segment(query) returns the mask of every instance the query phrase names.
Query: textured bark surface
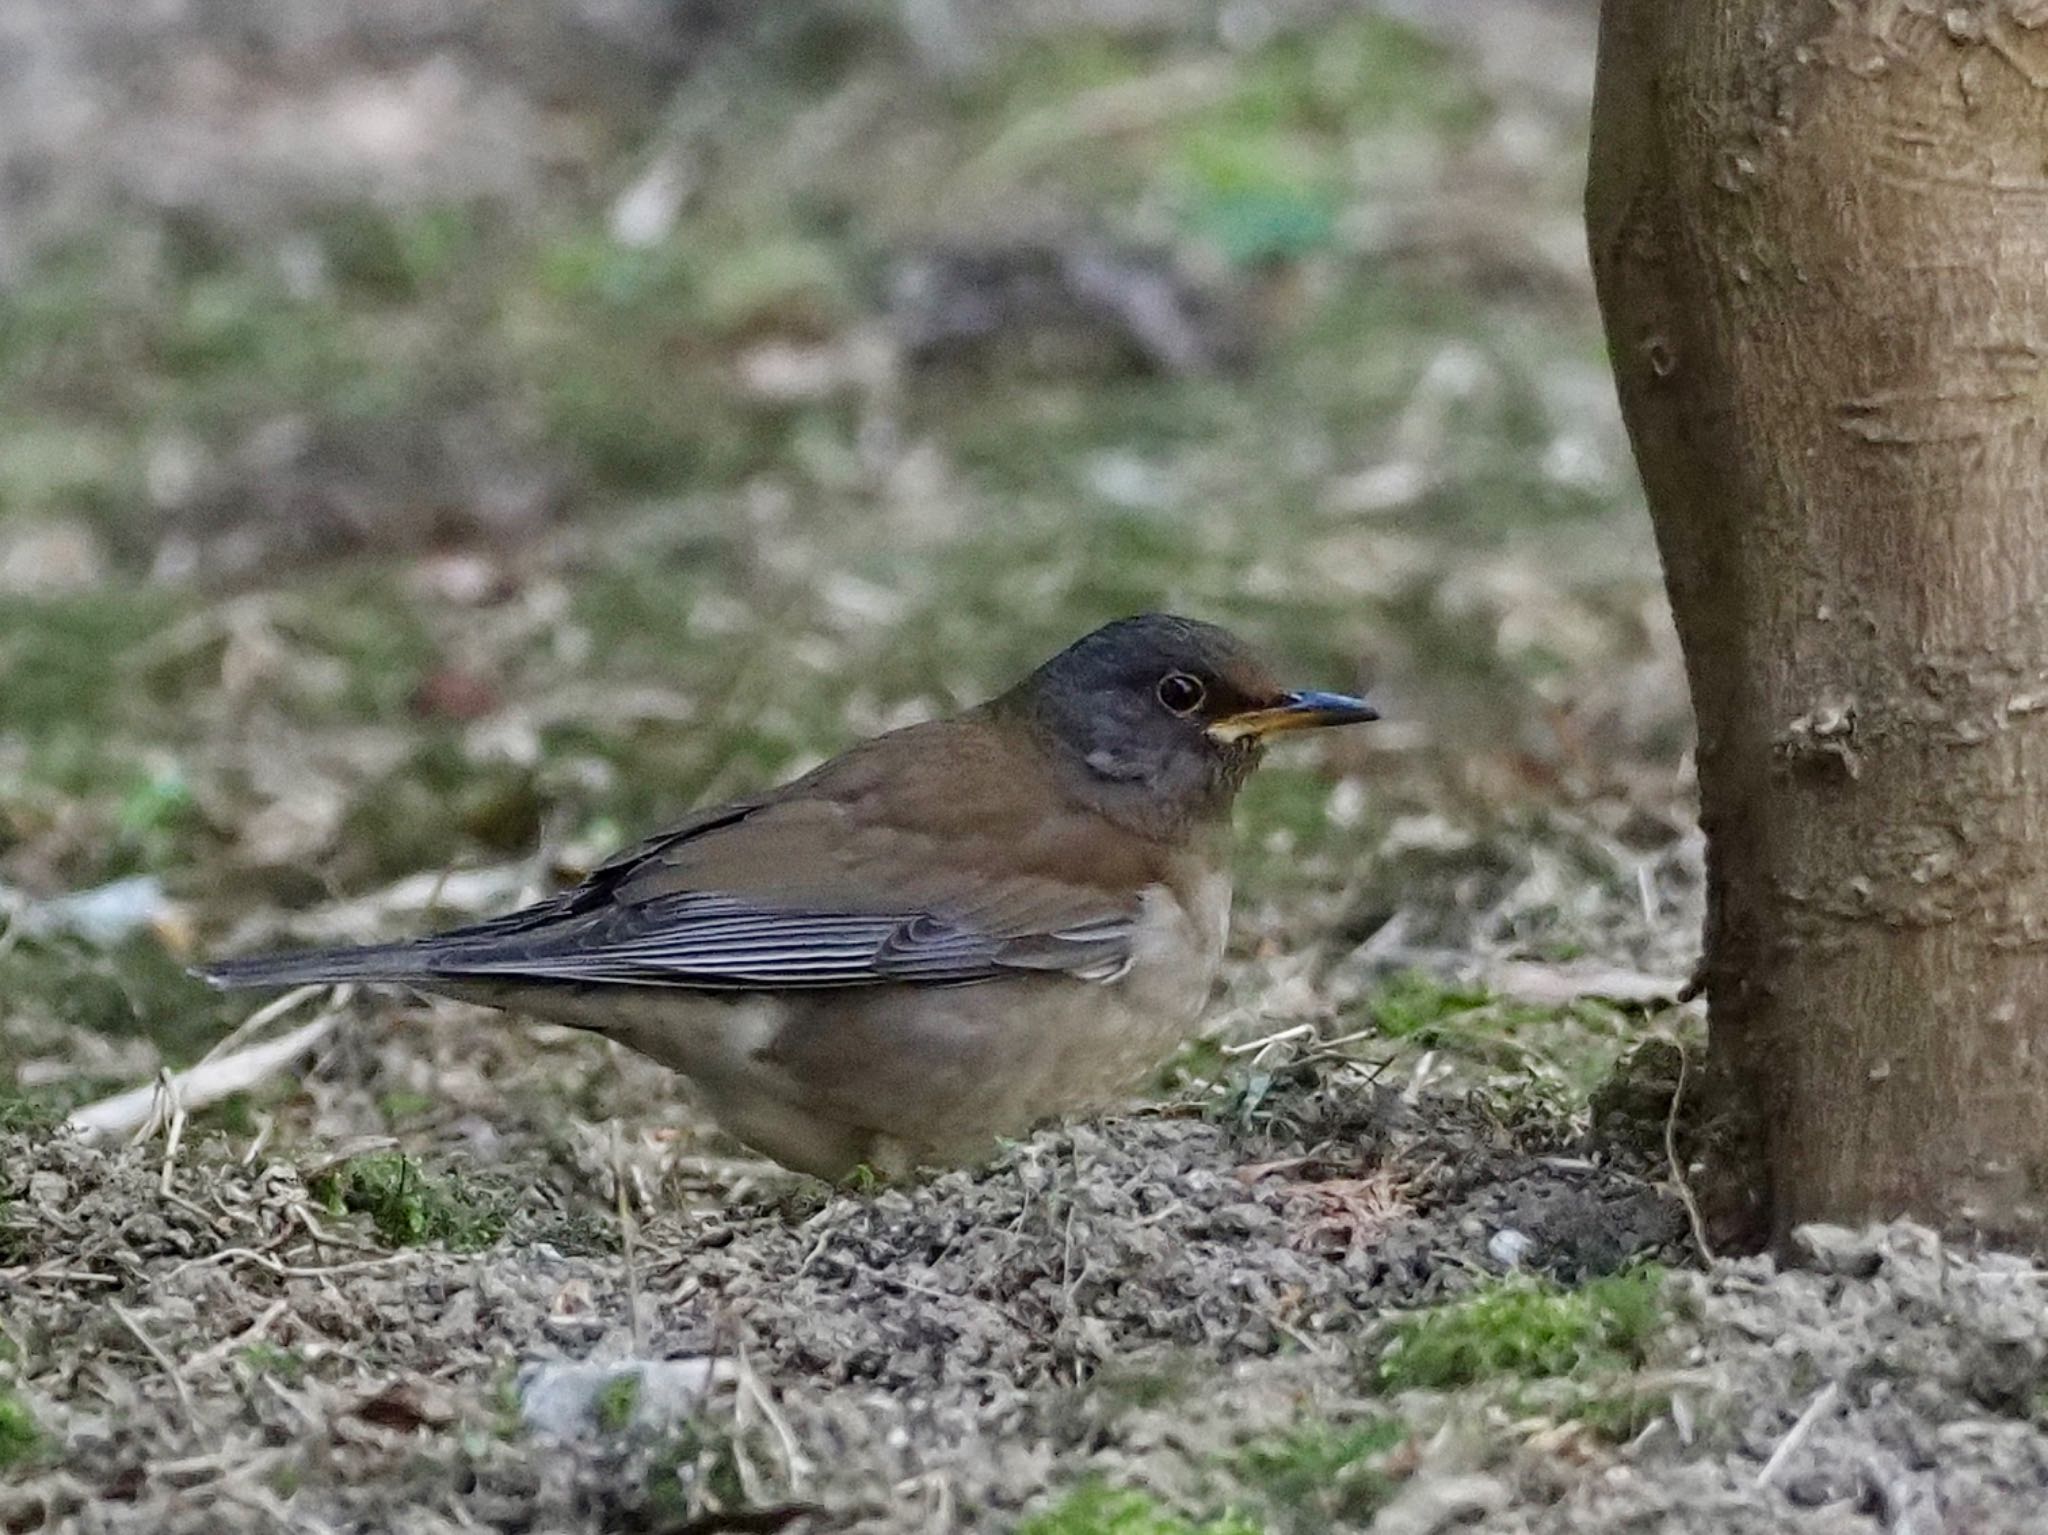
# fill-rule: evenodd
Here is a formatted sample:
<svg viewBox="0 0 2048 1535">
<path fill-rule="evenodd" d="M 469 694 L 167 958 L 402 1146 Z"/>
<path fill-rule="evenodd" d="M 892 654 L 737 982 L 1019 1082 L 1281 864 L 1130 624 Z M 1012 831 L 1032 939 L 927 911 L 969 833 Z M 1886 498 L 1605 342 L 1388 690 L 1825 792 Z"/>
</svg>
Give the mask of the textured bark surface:
<svg viewBox="0 0 2048 1535">
<path fill-rule="evenodd" d="M 2040 1246 L 2048 1235 L 2048 361 L 2048 0 L 1605 0 L 1588 203 L 1593 259 L 1623 405 L 1655 519 L 1698 717 L 1700 781 L 1711 862 L 1707 958 L 1714 1079 L 1742 1134 L 1723 1140 L 1713 1205 L 1723 1221 L 1768 1238 L 1805 1219 L 1913 1214 L 1943 1226 Z M 1760 1150 L 1755 1169 L 1729 1147 Z"/>
</svg>

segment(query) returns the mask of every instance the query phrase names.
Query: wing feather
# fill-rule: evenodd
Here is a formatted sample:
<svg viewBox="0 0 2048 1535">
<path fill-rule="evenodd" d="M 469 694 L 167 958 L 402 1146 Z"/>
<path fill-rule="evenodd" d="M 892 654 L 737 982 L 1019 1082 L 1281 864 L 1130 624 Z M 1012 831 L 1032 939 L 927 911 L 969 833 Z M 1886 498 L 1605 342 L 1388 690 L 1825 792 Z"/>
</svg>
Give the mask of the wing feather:
<svg viewBox="0 0 2048 1535">
<path fill-rule="evenodd" d="M 574 888 L 507 916 L 409 943 L 241 965 L 235 979 L 342 974 L 358 979 L 503 979 L 522 983 L 660 986 L 703 990 L 966 984 L 1029 971 L 1108 981 L 1129 967 L 1142 890 L 1164 877 L 1165 850 L 1078 809 L 1033 753 L 1019 750 L 992 721 L 963 719 L 918 726 L 871 741 L 771 794 L 714 808 L 613 857 Z"/>
<path fill-rule="evenodd" d="M 966 984 L 1021 970 L 1082 974 L 1120 966 L 1130 947 L 1132 916 L 1105 914 L 1063 930 L 1019 934 L 995 933 L 928 911 L 850 913 L 768 909 L 722 893 L 691 893 L 537 925 L 517 934 L 459 931 L 430 942 L 437 952 L 420 957 L 436 972 L 451 975 L 590 984 L 662 985 L 702 989 L 837 987 L 887 983 Z"/>
</svg>

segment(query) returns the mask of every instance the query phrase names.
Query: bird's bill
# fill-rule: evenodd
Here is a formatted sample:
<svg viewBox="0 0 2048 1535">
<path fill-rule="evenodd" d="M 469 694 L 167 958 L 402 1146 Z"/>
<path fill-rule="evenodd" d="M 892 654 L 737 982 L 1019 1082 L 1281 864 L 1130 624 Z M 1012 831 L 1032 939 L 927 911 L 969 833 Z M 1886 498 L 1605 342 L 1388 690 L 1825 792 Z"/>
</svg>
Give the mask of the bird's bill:
<svg viewBox="0 0 2048 1535">
<path fill-rule="evenodd" d="M 1362 698 L 1327 692 L 1305 691 L 1288 694 L 1277 704 L 1237 713 L 1210 723 L 1207 732 L 1212 739 L 1228 743 L 1248 738 L 1256 739 L 1291 731 L 1379 720 L 1379 711 Z"/>
</svg>

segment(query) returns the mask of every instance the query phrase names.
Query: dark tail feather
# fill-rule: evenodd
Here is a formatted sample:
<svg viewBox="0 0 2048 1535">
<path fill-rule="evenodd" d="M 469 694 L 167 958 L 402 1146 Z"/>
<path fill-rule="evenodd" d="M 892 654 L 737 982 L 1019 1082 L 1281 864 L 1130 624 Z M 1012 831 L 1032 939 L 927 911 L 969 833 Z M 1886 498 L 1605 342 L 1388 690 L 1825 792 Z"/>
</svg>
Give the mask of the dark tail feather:
<svg viewBox="0 0 2048 1535">
<path fill-rule="evenodd" d="M 305 984 L 394 981 L 423 978 L 433 973 L 432 955 L 427 946 L 415 943 L 396 943 L 260 956 L 211 962 L 193 968 L 195 975 L 222 989 L 295 986 Z"/>
</svg>

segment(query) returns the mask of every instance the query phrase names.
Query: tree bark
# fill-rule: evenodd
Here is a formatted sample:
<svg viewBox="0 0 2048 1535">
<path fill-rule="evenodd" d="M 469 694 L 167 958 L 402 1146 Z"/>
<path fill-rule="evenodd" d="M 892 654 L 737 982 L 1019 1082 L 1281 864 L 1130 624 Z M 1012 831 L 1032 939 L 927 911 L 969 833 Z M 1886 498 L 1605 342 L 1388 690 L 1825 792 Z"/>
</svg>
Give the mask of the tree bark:
<svg viewBox="0 0 2048 1535">
<path fill-rule="evenodd" d="M 2048 1244 L 2048 268 L 2048 0 L 1604 0 L 1587 207 L 1595 275 L 1625 416 L 1657 529 L 1698 722 L 1702 817 L 1709 848 L 1709 1079 L 1725 1112 L 1709 1183 L 1722 1233 L 1777 1240 L 1799 1221 L 1901 1216 L 2037 1248 Z"/>
</svg>

